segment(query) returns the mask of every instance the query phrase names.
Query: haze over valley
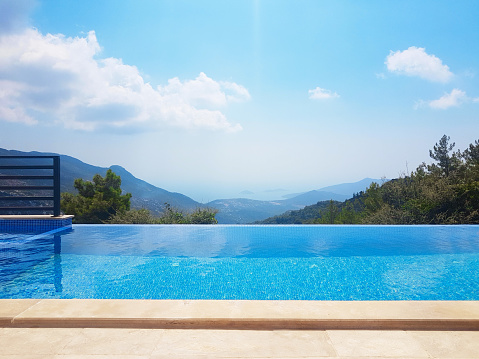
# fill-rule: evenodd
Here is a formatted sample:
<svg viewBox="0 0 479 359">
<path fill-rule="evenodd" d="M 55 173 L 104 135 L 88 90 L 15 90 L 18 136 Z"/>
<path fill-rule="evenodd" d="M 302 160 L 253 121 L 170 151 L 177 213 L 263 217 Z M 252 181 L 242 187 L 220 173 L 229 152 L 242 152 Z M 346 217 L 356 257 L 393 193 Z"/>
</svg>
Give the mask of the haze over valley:
<svg viewBox="0 0 479 359">
<path fill-rule="evenodd" d="M 365 190 L 374 180 L 369 178 L 355 183 L 337 185 L 326 188 L 293 195 L 288 198 L 277 198 L 271 201 L 242 198 L 219 199 L 204 203 L 200 203 L 181 193 L 172 192 L 152 185 L 136 177 L 126 169 L 115 164 L 107 168 L 94 166 L 67 155 L 61 155 L 61 192 L 78 193 L 73 186 L 74 181 L 77 177 L 89 182 L 96 173 L 104 176 L 108 168 L 112 169 L 115 173 L 121 177 L 122 182 L 121 189 L 132 194 L 131 202 L 134 209 L 146 208 L 157 216 L 165 210 L 165 202 L 183 211 L 191 211 L 199 207 L 210 207 L 219 211 L 216 217 L 220 224 L 239 224 L 250 223 L 283 213 L 289 210 L 296 210 L 320 201 L 333 200 L 342 201 L 352 197 L 353 193 Z M 50 153 L 13 151 L 0 148 L 0 156 L 19 155 L 53 155 Z"/>
<path fill-rule="evenodd" d="M 446 133 L 460 150 L 466 148 L 478 138 L 479 102 L 479 34 L 478 29 L 479 7 L 477 1 L 407 0 L 400 1 L 338 0 L 275 1 L 271 0 L 220 1 L 92 0 L 75 1 L 1 0 L 0 7 L 0 147 L 8 149 L 66 154 L 102 169 L 117 164 L 153 186 L 184 195 L 197 204 L 235 198 L 246 199 L 234 205 L 240 208 L 249 200 L 288 201 L 292 196 L 342 183 L 353 183 L 365 178 L 395 178 L 411 172 L 426 159 L 429 149 Z"/>
</svg>

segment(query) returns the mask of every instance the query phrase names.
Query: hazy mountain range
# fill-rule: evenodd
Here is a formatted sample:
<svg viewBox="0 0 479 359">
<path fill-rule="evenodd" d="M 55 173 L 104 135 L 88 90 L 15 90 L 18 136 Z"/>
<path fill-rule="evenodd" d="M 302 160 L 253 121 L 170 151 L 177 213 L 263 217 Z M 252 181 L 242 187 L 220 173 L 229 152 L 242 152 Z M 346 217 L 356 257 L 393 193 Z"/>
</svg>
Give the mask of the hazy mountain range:
<svg viewBox="0 0 479 359">
<path fill-rule="evenodd" d="M 109 168 L 122 178 L 122 190 L 132 193 L 131 203 L 133 208 L 147 208 L 154 214 L 161 214 L 165 202 L 184 211 L 192 210 L 198 207 L 211 207 L 219 210 L 217 217 L 219 224 L 243 224 L 265 219 L 285 212 L 289 210 L 295 210 L 322 201 L 331 199 L 341 201 L 351 198 L 353 194 L 366 189 L 372 181 L 379 182 L 379 180 L 367 178 L 355 183 L 348 183 L 331 186 L 303 193 L 284 195 L 282 199 L 271 201 L 262 201 L 244 198 L 226 199 L 219 199 L 204 204 L 195 201 L 189 197 L 179 193 L 171 192 L 155 186 L 135 177 L 121 166 L 114 165 Z M 83 162 L 73 157 L 61 154 L 61 191 L 77 193 L 73 186 L 75 178 L 81 178 L 85 180 L 91 180 L 95 174 L 105 175 L 108 168 L 94 166 Z M 17 155 L 57 155 L 53 153 L 35 152 L 26 152 L 2 149 L 0 147 L 0 156 Z"/>
</svg>

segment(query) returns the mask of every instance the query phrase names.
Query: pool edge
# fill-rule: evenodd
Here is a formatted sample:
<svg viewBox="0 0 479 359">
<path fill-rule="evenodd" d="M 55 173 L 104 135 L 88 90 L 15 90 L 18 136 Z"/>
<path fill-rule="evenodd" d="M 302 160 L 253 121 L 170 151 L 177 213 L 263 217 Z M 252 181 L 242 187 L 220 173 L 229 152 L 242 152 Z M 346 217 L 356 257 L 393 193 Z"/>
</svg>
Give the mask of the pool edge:
<svg viewBox="0 0 479 359">
<path fill-rule="evenodd" d="M 229 301 L 195 300 L 141 300 L 29 299 L 0 299 L 0 327 L 35 328 L 103 328 L 172 329 L 269 330 L 383 330 L 466 331 L 479 330 L 479 301 L 307 301 Z"/>
</svg>

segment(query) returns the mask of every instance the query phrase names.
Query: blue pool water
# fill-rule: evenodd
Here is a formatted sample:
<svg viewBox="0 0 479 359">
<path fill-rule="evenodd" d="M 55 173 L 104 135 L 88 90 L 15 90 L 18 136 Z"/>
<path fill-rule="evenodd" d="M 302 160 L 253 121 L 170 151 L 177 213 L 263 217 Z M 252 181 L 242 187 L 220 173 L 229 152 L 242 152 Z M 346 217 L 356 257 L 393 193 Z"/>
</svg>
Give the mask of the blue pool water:
<svg viewBox="0 0 479 359">
<path fill-rule="evenodd" d="M 479 300 L 479 226 L 198 226 L 74 225 L 71 230 L 54 231 L 41 235 L 0 235 L 0 298 L 86 298 L 135 299 L 248 299 L 271 300 Z"/>
</svg>

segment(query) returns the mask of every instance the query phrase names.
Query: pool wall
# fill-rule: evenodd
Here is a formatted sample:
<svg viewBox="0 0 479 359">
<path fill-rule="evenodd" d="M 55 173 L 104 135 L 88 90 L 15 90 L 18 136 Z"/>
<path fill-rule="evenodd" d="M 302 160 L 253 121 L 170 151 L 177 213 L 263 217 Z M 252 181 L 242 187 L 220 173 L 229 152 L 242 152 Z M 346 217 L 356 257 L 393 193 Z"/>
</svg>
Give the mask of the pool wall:
<svg viewBox="0 0 479 359">
<path fill-rule="evenodd" d="M 73 215 L 65 215 L 57 217 L 46 215 L 39 215 L 35 216 L 27 215 L 8 215 L 6 216 L 0 216 L 0 232 L 13 232 L 17 231 L 41 233 L 64 227 L 71 228 Z"/>
</svg>

